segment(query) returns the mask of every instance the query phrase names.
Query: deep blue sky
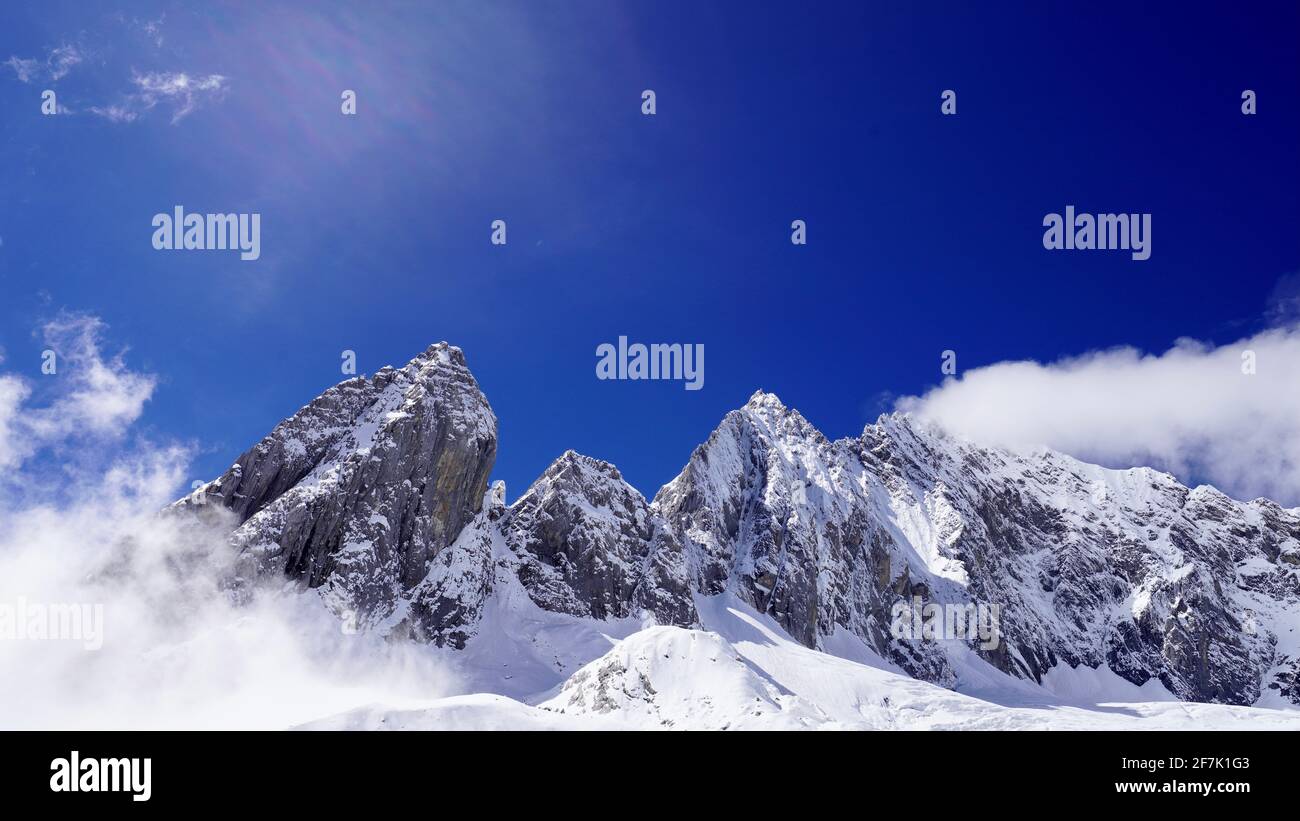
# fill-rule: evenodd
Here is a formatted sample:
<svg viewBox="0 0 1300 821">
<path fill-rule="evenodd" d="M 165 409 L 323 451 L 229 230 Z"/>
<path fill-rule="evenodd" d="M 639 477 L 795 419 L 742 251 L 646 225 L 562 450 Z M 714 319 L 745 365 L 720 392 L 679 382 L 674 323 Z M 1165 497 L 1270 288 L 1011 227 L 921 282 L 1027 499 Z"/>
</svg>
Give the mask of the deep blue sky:
<svg viewBox="0 0 1300 821">
<path fill-rule="evenodd" d="M 1162 351 L 1180 335 L 1225 343 L 1256 329 L 1275 281 L 1300 268 L 1300 12 L 1296 3 L 1143 9 L 1130 2 L 1071 4 L 565 2 L 307 4 L 203 11 L 182 3 L 9 3 L 0 10 L 0 57 L 38 58 L 71 43 L 87 58 L 59 81 L 25 83 L 0 66 L 0 340 L 7 370 L 39 374 L 38 322 L 63 308 L 101 315 L 133 365 L 163 378 L 144 418 L 149 435 L 200 443 L 195 478 L 211 478 L 281 419 L 339 379 L 339 352 L 355 349 L 363 372 L 404 361 L 438 339 L 460 345 L 501 421 L 497 471 L 512 499 L 566 447 L 614 462 L 647 496 L 672 477 L 723 416 L 760 387 L 777 393 L 833 438 L 857 433 L 896 397 L 937 384 L 941 350 L 955 349 L 962 370 L 1006 359 L 1048 359 L 1121 344 Z M 263 258 L 242 263 L 235 254 L 153 251 L 151 216 L 178 203 L 194 211 L 260 211 Z M 1042 216 L 1065 208 L 1153 213 L 1153 257 L 1140 263 L 1123 254 L 1044 252 Z M 622 334 L 636 341 L 705 343 L 705 389 L 691 393 L 675 382 L 598 382 L 594 349 Z M 224 75 L 228 90 L 175 122 L 166 103 L 125 124 L 83 111 L 126 99 L 133 71 Z M 41 117 L 40 89 L 50 87 L 78 114 Z M 341 89 L 358 91 L 358 117 L 338 113 Z M 489 223 L 508 220 L 509 245 L 489 245 Z M 790 245 L 789 222 L 808 221 L 809 245 Z M 957 90 L 958 116 L 941 117 L 939 93 Z M 1240 115 L 1241 90 L 1259 93 L 1259 115 Z M 643 88 L 658 92 L 657 116 L 639 113 Z"/>
</svg>

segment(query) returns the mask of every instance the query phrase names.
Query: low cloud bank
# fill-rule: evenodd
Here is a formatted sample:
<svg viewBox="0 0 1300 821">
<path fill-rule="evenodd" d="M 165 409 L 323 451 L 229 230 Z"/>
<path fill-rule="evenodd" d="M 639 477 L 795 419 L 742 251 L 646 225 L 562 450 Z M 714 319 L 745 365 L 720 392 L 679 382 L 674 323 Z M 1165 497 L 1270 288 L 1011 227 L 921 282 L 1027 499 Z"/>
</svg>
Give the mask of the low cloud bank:
<svg viewBox="0 0 1300 821">
<path fill-rule="evenodd" d="M 1020 450 L 1044 446 L 1111 467 L 1147 465 L 1167 470 L 1186 482 L 1212 484 L 1236 498 L 1270 497 L 1287 506 L 1300 505 L 1300 326 L 1294 324 L 1265 331 L 1220 348 L 1183 338 L 1163 353 L 1149 354 L 1127 346 L 1044 364 L 1032 361 L 1006 362 L 973 369 L 919 396 L 900 399 L 896 408 L 934 420 L 946 428 L 978 442 Z"/>
<path fill-rule="evenodd" d="M 0 462 L 6 469 L 0 488 L 0 728 L 281 728 L 375 702 L 415 707 L 453 691 L 454 678 L 439 650 L 345 631 L 314 593 L 277 579 L 251 590 L 248 599 L 236 604 L 224 589 L 232 558 L 223 523 L 203 525 L 190 518 L 158 513 L 188 485 L 190 451 L 185 447 L 134 442 L 124 435 L 140 415 L 157 381 L 129 369 L 121 356 L 105 357 L 100 340 L 105 326 L 93 317 L 64 315 L 45 327 L 46 338 L 68 352 L 48 386 L 0 371 Z M 61 479 L 58 493 L 46 492 L 50 461 Z M 72 448 L 97 455 L 71 463 L 60 456 Z"/>
</svg>

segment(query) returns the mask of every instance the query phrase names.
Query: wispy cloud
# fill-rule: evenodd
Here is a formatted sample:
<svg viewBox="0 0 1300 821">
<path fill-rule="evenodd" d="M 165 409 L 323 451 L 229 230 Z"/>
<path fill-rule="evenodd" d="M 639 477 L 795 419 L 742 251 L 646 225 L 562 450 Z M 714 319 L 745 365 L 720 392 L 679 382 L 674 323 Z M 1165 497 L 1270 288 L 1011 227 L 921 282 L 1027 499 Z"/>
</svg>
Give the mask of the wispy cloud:
<svg viewBox="0 0 1300 821">
<path fill-rule="evenodd" d="M 175 124 L 208 101 L 221 99 L 228 89 L 227 78 L 219 74 L 191 75 L 185 72 L 152 72 L 143 74 L 133 73 L 131 81 L 136 91 L 126 96 L 118 103 L 105 106 L 93 106 L 88 109 L 91 113 L 115 123 L 130 123 L 161 104 L 171 108 L 171 124 Z"/>
<path fill-rule="evenodd" d="M 82 62 L 82 56 L 75 46 L 64 45 L 53 49 L 46 61 L 49 69 L 51 78 L 56 81 L 67 75 L 74 67 Z"/>
<path fill-rule="evenodd" d="M 221 97 L 227 89 L 227 78 L 221 75 L 191 76 L 185 72 L 170 73 L 133 74 L 132 81 L 138 90 L 137 98 L 145 108 L 152 108 L 160 102 L 170 102 L 173 111 L 172 122 L 175 123 L 190 113 L 204 100 Z"/>
<path fill-rule="evenodd" d="M 26 59 L 15 56 L 11 56 L 4 64 L 12 68 L 16 73 L 19 80 L 24 83 L 29 83 L 36 79 L 41 71 L 42 65 L 39 60 L 28 58 Z"/>
<path fill-rule="evenodd" d="M 159 19 L 153 20 L 135 21 L 135 25 L 142 31 L 147 38 L 151 40 L 156 47 L 161 48 L 164 42 L 164 38 L 162 30 L 163 23 L 165 19 L 165 15 L 160 15 Z"/>
<path fill-rule="evenodd" d="M 46 447 L 57 447 L 77 441 L 118 439 L 139 416 L 157 384 L 154 377 L 128 370 L 120 354 L 106 358 L 100 350 L 100 337 L 106 325 L 98 318 L 83 314 L 63 313 L 43 326 L 43 337 L 47 348 L 55 353 L 55 374 L 48 375 L 55 395 L 52 401 L 42 406 L 31 405 L 33 387 L 28 380 L 13 374 L 0 374 L 0 470 L 17 467 Z"/>
<path fill-rule="evenodd" d="M 1267 301 L 1266 319 L 1275 326 L 1300 325 L 1300 272 L 1294 272 L 1280 278 L 1276 284 Z"/>
<path fill-rule="evenodd" d="M 90 113 L 97 115 L 116 123 L 131 122 L 138 118 L 137 112 L 123 106 L 113 105 L 101 107 L 99 106 L 93 106 L 87 109 Z"/>
<path fill-rule="evenodd" d="M 64 44 L 49 50 L 44 59 L 13 56 L 3 63 L 15 71 L 17 78 L 24 83 L 30 83 L 38 81 L 58 81 L 67 75 L 78 65 L 83 62 L 83 55 L 75 45 Z"/>
<path fill-rule="evenodd" d="M 170 113 L 170 121 L 174 125 L 208 102 L 221 99 L 228 89 L 228 78 L 220 74 L 183 71 L 139 71 L 132 68 L 128 80 L 130 89 L 107 101 L 77 100 L 76 110 L 59 102 L 57 114 L 87 113 L 117 124 L 133 123 L 155 108 L 162 108 Z M 44 56 L 28 57 L 13 55 L 0 64 L 11 69 L 21 83 L 54 83 L 64 78 L 87 59 L 85 51 L 77 45 L 65 43 L 48 50 Z M 131 29 L 140 32 L 155 48 L 161 48 L 163 41 L 162 28 L 164 17 L 155 20 L 119 19 Z M 95 64 L 105 63 L 106 69 L 94 72 L 99 75 L 107 74 L 112 67 L 97 48 L 93 55 Z"/>
</svg>

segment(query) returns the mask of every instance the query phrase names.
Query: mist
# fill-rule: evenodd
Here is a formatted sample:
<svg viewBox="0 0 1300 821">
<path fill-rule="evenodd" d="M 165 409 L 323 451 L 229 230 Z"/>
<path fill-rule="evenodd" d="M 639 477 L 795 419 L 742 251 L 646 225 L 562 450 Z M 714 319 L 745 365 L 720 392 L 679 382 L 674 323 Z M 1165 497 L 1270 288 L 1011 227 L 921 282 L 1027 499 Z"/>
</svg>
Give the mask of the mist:
<svg viewBox="0 0 1300 821">
<path fill-rule="evenodd" d="M 314 593 L 287 579 L 263 579 L 232 596 L 226 584 L 235 556 L 225 537 L 235 523 L 218 516 L 208 523 L 162 511 L 188 489 L 192 445 L 152 442 L 132 434 L 158 381 L 129 370 L 122 356 L 104 357 L 99 350 L 105 326 L 93 317 L 62 315 L 43 330 L 63 337 L 60 371 L 47 391 L 0 370 L 0 453 L 6 468 L 0 481 L 0 606 L 20 616 L 63 605 L 102 613 L 101 636 L 62 635 L 60 630 L 0 631 L 0 729 L 255 729 L 288 727 L 372 703 L 413 709 L 457 690 L 452 661 L 439 649 L 364 633 L 348 633 Z"/>
</svg>

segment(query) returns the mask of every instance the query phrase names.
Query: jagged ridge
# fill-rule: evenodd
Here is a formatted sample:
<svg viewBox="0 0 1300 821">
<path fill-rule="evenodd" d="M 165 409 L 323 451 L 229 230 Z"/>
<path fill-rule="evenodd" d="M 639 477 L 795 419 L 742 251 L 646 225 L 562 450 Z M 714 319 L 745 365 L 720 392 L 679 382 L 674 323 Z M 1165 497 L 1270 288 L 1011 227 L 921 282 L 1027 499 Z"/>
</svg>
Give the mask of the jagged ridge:
<svg viewBox="0 0 1300 821">
<path fill-rule="evenodd" d="M 907 415 L 884 415 L 859 436 L 831 442 L 802 416 L 762 390 L 729 415 L 649 504 L 610 464 L 566 451 L 508 508 L 503 487 L 485 488 L 496 449 L 496 420 L 457 349 L 440 342 L 407 365 L 336 385 L 282 424 L 217 479 L 177 505 L 193 509 L 204 500 L 233 511 L 241 524 L 232 536 L 245 578 L 283 574 L 318 588 L 336 611 L 358 614 L 364 625 L 441 644 L 464 647 L 493 591 L 516 580 L 541 608 L 595 620 L 643 615 L 663 625 L 697 626 L 696 597 L 729 593 L 771 617 L 803 645 L 818 648 L 843 629 L 915 676 L 947 686 L 959 685 L 960 660 L 974 654 L 1010 675 L 1037 681 L 1057 663 L 1106 665 L 1136 685 L 1154 678 L 1182 699 L 1250 704 L 1268 687 L 1297 702 L 1297 639 L 1288 620 L 1300 601 L 1300 516 L 1266 500 L 1237 502 L 1210 488 L 1187 489 L 1169 475 L 1147 469 L 1105 470 L 1050 451 L 1023 455 L 974 445 Z M 894 638 L 889 630 L 892 605 L 917 597 L 927 602 L 996 604 L 1002 612 L 998 647 Z"/>
</svg>

